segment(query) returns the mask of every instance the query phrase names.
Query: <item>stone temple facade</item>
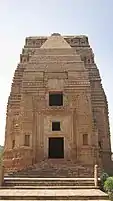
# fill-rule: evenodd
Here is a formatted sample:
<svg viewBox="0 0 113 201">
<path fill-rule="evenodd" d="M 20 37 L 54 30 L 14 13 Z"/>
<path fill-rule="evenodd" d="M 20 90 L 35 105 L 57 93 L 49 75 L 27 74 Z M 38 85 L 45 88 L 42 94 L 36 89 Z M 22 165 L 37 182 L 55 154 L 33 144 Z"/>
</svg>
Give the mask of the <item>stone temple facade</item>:
<svg viewBox="0 0 113 201">
<path fill-rule="evenodd" d="M 5 171 L 10 172 L 24 169 L 30 166 L 30 167 L 43 161 L 47 163 L 51 160 L 56 161 L 63 161 L 77 165 L 79 164 L 85 167 L 92 167 L 96 164 L 98 164 L 100 168 L 110 172 L 111 164 L 111 155 L 110 134 L 107 102 L 105 93 L 101 83 L 100 75 L 94 59 L 94 55 L 87 36 L 62 36 L 59 34 L 55 33 L 48 37 L 27 37 L 25 41 L 25 45 L 20 56 L 20 61 L 15 71 L 10 95 L 8 100 L 5 137 L 4 162 Z"/>
</svg>

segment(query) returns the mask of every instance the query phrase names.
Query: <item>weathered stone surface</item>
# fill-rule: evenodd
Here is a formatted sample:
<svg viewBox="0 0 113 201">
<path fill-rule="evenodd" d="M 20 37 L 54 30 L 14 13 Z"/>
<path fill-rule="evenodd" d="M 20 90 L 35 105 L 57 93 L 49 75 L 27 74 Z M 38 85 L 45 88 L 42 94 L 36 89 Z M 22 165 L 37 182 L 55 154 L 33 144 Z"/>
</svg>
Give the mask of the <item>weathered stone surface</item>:
<svg viewBox="0 0 113 201">
<path fill-rule="evenodd" d="M 2 186 L 4 181 L 4 168 L 1 164 L 0 166 L 0 186 Z"/>
<path fill-rule="evenodd" d="M 91 200 L 95 201 L 97 200 L 101 201 L 108 200 L 108 195 L 101 191 L 100 191 L 98 186 L 94 186 L 94 178 L 43 178 L 23 178 L 17 177 L 19 178 L 10 177 L 8 177 L 4 179 L 4 186 L 0 190 L 0 196 L 1 200 L 52 200 L 66 200 L 79 200 L 77 201 L 86 200 Z"/>
<path fill-rule="evenodd" d="M 4 161 L 5 171 L 10 172 L 19 170 L 26 168 L 46 159 L 48 161 L 48 138 L 53 137 L 63 137 L 64 141 L 64 159 L 73 161 L 75 163 L 92 166 L 93 167 L 95 163 L 102 169 L 109 171 L 111 167 L 111 156 L 110 137 L 108 113 L 108 109 L 106 96 L 101 83 L 100 75 L 94 60 L 94 55 L 90 47 L 87 36 L 62 36 L 57 34 L 49 37 L 30 37 L 26 38 L 26 43 L 20 58 L 20 62 L 15 71 L 10 95 L 8 101 L 6 123 L 5 145 L 4 152 Z M 49 92 L 56 92 L 63 92 L 63 106 L 49 106 Z M 61 131 L 52 132 L 52 121 L 59 121 L 60 123 Z M 29 134 L 29 146 L 26 147 L 25 136 Z M 86 133 L 88 141 L 87 144 L 83 144 L 83 137 Z"/>
<path fill-rule="evenodd" d="M 48 49 L 54 49 L 59 48 L 57 49 L 61 48 L 63 49 L 64 48 L 71 48 L 71 47 L 62 36 L 58 35 L 53 35 L 49 37 L 46 41 L 41 47 L 41 48 Z"/>
</svg>

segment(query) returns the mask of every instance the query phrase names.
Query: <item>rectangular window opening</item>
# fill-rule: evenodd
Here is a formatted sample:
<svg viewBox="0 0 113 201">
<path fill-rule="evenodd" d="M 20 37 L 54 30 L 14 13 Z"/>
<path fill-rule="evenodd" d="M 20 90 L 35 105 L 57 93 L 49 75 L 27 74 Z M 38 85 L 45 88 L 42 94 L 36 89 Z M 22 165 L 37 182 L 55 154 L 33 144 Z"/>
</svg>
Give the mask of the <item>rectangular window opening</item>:
<svg viewBox="0 0 113 201">
<path fill-rule="evenodd" d="M 24 147 L 25 146 L 30 146 L 30 135 L 25 135 Z"/>
<path fill-rule="evenodd" d="M 60 131 L 61 130 L 60 127 L 60 122 L 52 122 L 52 131 Z"/>
<path fill-rule="evenodd" d="M 88 145 L 88 134 L 83 134 L 83 145 Z"/>
<path fill-rule="evenodd" d="M 49 93 L 49 106 L 63 106 L 63 93 Z"/>
</svg>

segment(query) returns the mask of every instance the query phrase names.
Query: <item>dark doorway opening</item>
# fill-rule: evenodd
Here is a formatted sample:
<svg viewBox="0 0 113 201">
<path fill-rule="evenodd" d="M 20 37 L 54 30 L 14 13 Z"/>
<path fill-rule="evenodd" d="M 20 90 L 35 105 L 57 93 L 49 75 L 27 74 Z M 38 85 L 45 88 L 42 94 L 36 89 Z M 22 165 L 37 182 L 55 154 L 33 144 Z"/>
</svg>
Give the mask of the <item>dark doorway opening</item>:
<svg viewBox="0 0 113 201">
<path fill-rule="evenodd" d="M 59 158 L 64 158 L 64 138 L 62 137 L 55 137 L 53 138 L 49 138 L 49 158 L 54 158 L 52 159 Z"/>
</svg>

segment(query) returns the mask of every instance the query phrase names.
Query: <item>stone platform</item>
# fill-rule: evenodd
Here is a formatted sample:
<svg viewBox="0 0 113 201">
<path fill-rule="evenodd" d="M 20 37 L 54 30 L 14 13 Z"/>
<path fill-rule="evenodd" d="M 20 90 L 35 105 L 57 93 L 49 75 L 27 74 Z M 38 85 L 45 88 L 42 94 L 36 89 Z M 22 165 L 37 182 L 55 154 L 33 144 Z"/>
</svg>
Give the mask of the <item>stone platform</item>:
<svg viewBox="0 0 113 201">
<path fill-rule="evenodd" d="M 28 189 L 30 190 L 22 189 L 24 190 L 16 189 L 4 189 L 6 190 L 1 189 L 0 192 L 0 198 L 3 199 L 8 199 L 9 201 L 9 198 L 14 200 L 15 199 L 20 199 L 24 200 L 29 198 L 29 200 L 37 199 L 38 200 L 106 200 L 108 198 L 106 194 L 99 190 L 91 189 L 90 190 L 86 189 L 75 189 L 77 190 L 70 189 L 66 190 L 62 189 L 63 190 L 57 189 L 59 190 L 55 189 L 54 190 L 50 189 L 41 190 L 37 189 Z"/>
<path fill-rule="evenodd" d="M 0 200 L 51 200 L 79 200 L 77 201 L 84 200 L 91 200 L 95 201 L 98 200 L 105 201 L 103 200 L 108 200 L 108 195 L 103 192 L 99 190 L 99 188 L 94 186 L 94 178 L 43 178 L 11 178 L 7 177 L 9 178 L 4 178 L 4 184 L 0 189 Z"/>
</svg>

